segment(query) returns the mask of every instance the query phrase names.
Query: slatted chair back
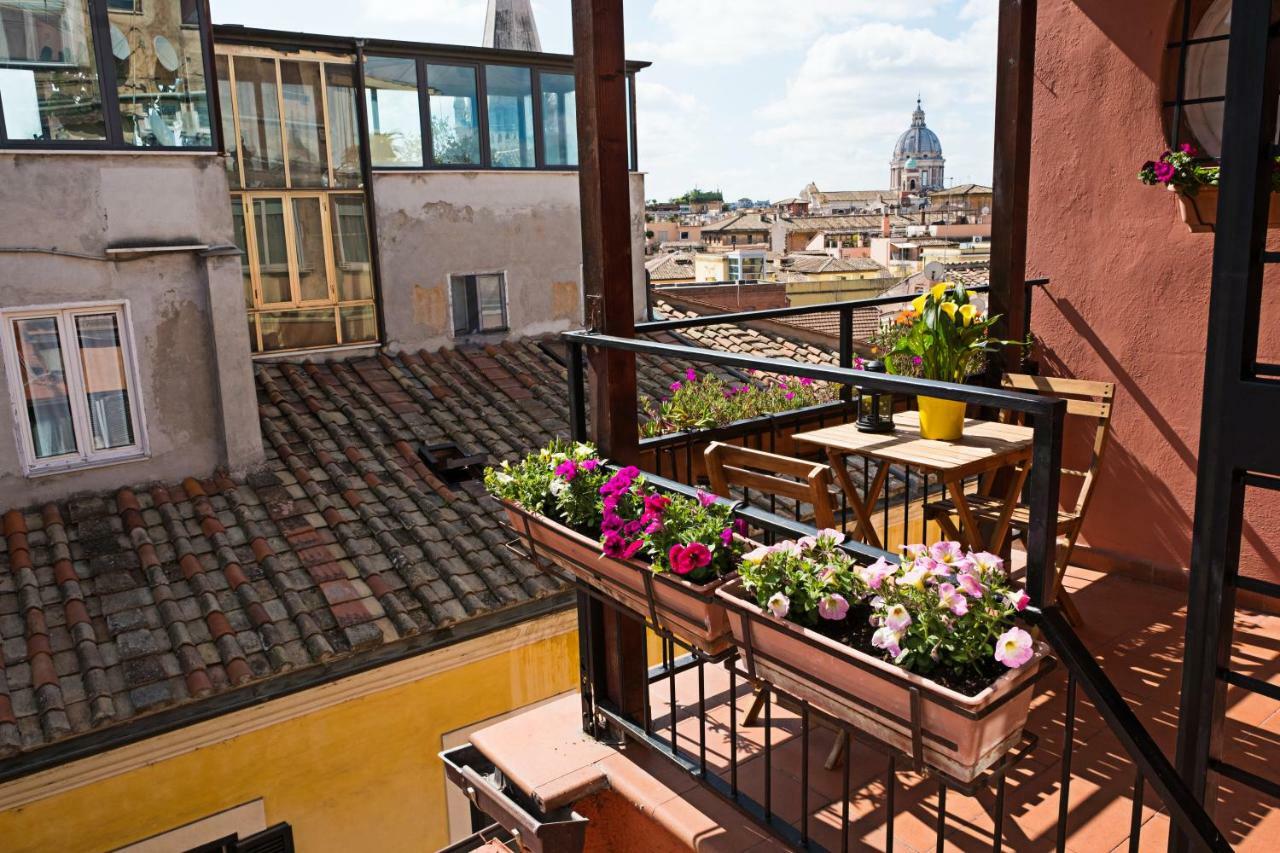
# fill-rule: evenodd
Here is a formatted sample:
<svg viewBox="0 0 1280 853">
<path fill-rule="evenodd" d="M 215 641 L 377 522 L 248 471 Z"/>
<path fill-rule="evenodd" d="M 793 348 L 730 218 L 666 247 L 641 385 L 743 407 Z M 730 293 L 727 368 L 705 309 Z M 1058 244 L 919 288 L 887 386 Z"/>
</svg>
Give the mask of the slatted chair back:
<svg viewBox="0 0 1280 853">
<path fill-rule="evenodd" d="M 1005 374 L 1001 383 L 1005 388 L 1055 397 L 1066 400 L 1068 416 L 1086 418 L 1093 422 L 1095 427 L 1090 462 L 1084 470 L 1063 467 L 1062 476 L 1082 480 L 1073 512 L 1082 519 L 1088 507 L 1108 441 L 1115 394 L 1115 383 L 1017 374 Z"/>
<path fill-rule="evenodd" d="M 832 482 L 831 470 L 827 465 L 714 441 L 705 452 L 706 467 L 711 491 L 722 497 L 732 498 L 730 487 L 734 486 L 789 498 L 812 505 L 815 525 L 819 528 L 834 528 L 835 524 L 830 489 Z"/>
</svg>

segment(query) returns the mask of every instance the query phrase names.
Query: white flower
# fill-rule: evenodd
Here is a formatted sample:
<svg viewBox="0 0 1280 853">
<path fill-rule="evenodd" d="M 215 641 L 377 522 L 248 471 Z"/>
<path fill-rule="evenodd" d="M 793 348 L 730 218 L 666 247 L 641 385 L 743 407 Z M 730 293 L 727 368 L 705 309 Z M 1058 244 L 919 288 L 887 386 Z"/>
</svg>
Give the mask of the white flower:
<svg viewBox="0 0 1280 853">
<path fill-rule="evenodd" d="M 569 484 L 561 478 L 553 478 L 549 487 L 549 490 L 553 495 L 558 496 L 569 488 Z"/>
<path fill-rule="evenodd" d="M 774 616 L 781 619 L 786 617 L 789 611 L 790 603 L 788 598 L 782 592 L 777 592 L 767 600 L 767 607 Z"/>
<path fill-rule="evenodd" d="M 741 556 L 740 560 L 745 563 L 754 564 L 760 564 L 768 555 L 772 553 L 772 549 L 766 546 L 759 546 L 754 549 Z"/>
</svg>

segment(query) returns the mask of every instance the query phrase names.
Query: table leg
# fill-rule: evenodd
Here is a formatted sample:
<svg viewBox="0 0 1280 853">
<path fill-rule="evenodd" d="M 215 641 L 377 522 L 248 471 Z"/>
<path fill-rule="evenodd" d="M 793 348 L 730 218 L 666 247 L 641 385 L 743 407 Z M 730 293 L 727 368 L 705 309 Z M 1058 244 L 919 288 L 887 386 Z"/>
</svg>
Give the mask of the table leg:
<svg viewBox="0 0 1280 853">
<path fill-rule="evenodd" d="M 960 541 L 974 551 L 984 550 L 984 546 L 981 540 L 981 531 L 968 503 L 962 480 L 947 480 L 946 485 L 947 489 L 952 498 L 963 534 Z"/>
<path fill-rule="evenodd" d="M 827 448 L 829 462 L 857 520 L 857 528 L 854 534 L 867 544 L 877 548 L 882 548 L 881 541 L 873 526 L 868 507 L 873 506 L 878 499 L 888 473 L 888 463 L 882 463 L 867 490 L 865 499 L 859 496 L 856 486 L 848 472 L 844 455 L 834 448 Z"/>
<path fill-rule="evenodd" d="M 1004 497 L 1004 505 L 1000 516 L 992 532 L 988 550 L 992 553 L 999 554 L 1004 546 L 1004 542 L 1009 530 L 1012 515 L 1029 472 L 1030 464 L 1019 465 L 1010 481 Z"/>
</svg>

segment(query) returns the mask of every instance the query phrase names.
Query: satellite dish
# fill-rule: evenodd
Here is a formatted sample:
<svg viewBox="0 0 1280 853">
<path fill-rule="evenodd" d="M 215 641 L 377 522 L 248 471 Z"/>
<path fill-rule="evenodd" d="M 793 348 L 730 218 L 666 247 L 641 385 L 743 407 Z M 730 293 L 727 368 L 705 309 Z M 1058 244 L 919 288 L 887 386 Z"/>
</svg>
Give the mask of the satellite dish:
<svg viewBox="0 0 1280 853">
<path fill-rule="evenodd" d="M 128 59 L 132 52 L 132 48 L 127 38 L 119 28 L 111 23 L 110 30 L 112 52 L 116 59 L 122 61 Z"/>
<path fill-rule="evenodd" d="M 164 36 L 159 35 L 154 38 L 154 44 L 157 61 L 166 69 L 171 72 L 175 72 L 179 69 L 180 61 L 177 52 L 170 40 Z"/>
</svg>

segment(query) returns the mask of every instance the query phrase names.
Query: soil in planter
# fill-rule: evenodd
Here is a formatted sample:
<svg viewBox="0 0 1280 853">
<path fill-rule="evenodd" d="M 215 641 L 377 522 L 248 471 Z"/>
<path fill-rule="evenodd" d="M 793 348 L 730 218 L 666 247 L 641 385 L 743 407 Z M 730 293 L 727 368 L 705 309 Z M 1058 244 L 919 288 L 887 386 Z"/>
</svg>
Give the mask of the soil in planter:
<svg viewBox="0 0 1280 853">
<path fill-rule="evenodd" d="M 810 626 L 810 629 L 840 643 L 850 646 L 868 655 L 891 663 L 883 651 L 873 646 L 871 640 L 876 629 L 869 622 L 871 608 L 864 606 L 851 608 L 846 619 L 836 622 L 820 619 L 818 625 Z M 976 668 L 970 668 L 962 673 L 953 673 L 940 668 L 920 675 L 962 695 L 975 697 L 994 682 L 1009 669 L 992 657 Z"/>
</svg>

